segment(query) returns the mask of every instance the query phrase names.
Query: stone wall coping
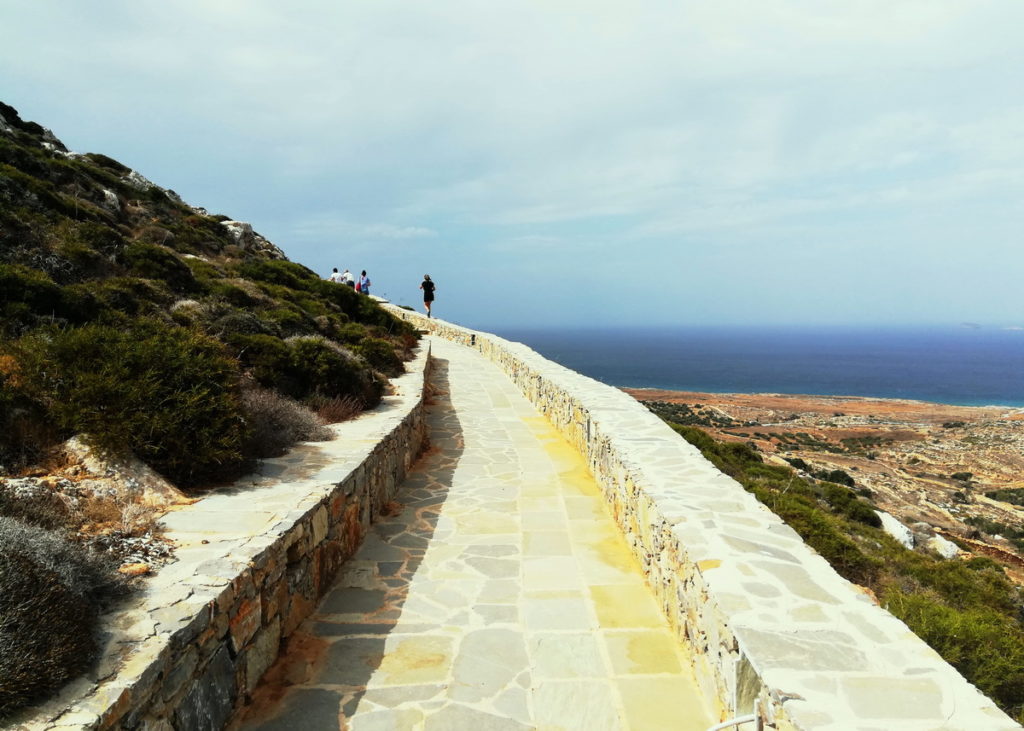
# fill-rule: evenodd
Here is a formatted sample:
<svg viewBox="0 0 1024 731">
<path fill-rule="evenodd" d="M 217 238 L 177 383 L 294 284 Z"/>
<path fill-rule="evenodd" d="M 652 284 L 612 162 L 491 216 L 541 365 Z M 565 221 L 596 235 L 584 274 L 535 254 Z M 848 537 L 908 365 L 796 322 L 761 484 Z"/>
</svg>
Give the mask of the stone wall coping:
<svg viewBox="0 0 1024 731">
<path fill-rule="evenodd" d="M 260 596 L 251 576 L 255 571 L 267 571 L 275 553 L 305 538 L 308 531 L 327 533 L 328 498 L 373 461 L 381 444 L 407 421 L 414 409 L 421 408 L 430 347 L 424 342 L 402 375 L 391 379 L 391 390 L 377 407 L 352 420 L 328 426 L 336 434 L 333 441 L 302 443 L 283 456 L 261 461 L 258 471 L 162 517 L 166 537 L 176 543 L 175 561 L 144 580 L 141 590 L 102 619 L 104 631 L 102 657 L 88 675 L 70 683 L 56 697 L 30 710 L 32 716 L 16 717 L 8 729 L 73 729 L 121 726 L 120 718 L 135 712 L 140 718 L 147 710 L 139 707 L 142 693 L 159 680 L 165 685 L 183 663 L 194 673 L 182 672 L 181 684 L 191 682 L 202 658 L 188 660 L 188 648 L 212 630 L 210 645 L 229 644 L 233 656 L 260 630 Z M 171 729 L 170 721 L 162 720 L 159 728 Z"/>
<path fill-rule="evenodd" d="M 749 712 L 757 696 L 768 719 L 780 728 L 809 729 L 964 730 L 1021 728 L 899 620 L 879 606 L 860 588 L 843 578 L 795 532 L 734 480 L 722 473 L 648 409 L 626 393 L 547 360 L 525 345 L 388 305 L 393 313 L 429 332 L 475 348 L 503 368 L 524 393 L 586 457 L 616 519 L 644 567 L 648 580 L 678 632 L 695 653 L 697 675 L 705 689 L 738 714 Z"/>
</svg>

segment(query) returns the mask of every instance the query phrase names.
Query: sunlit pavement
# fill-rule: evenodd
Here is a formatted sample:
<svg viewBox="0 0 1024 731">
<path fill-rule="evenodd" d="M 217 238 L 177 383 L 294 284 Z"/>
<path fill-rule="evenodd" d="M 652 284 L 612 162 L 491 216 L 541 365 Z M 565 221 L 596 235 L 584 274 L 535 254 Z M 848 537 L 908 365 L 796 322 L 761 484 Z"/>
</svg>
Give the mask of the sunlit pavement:
<svg viewBox="0 0 1024 731">
<path fill-rule="evenodd" d="M 318 608 L 290 640 L 286 651 L 262 682 L 252 706 L 236 727 L 244 729 L 587 729 L 705 729 L 713 723 L 697 690 L 686 658 L 664 620 L 579 455 L 543 419 L 499 370 L 472 350 L 431 337 L 437 365 L 429 417 L 431 447 L 399 491 L 393 516 L 378 521 Z"/>
</svg>

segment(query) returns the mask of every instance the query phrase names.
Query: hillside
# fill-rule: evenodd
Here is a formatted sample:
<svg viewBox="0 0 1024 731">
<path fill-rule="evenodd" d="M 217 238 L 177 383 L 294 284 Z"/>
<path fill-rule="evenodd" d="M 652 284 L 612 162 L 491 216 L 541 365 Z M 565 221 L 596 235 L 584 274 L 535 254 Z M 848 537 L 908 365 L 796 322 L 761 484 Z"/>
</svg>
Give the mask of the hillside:
<svg viewBox="0 0 1024 731">
<path fill-rule="evenodd" d="M 332 438 L 325 426 L 376 404 L 416 342 L 416 332 L 349 287 L 324 281 L 243 223 L 195 207 L 104 154 L 70 152 L 52 133 L 0 102 L 0 706 L 0 714 L 48 693 L 88 666 L 95 649 L 95 621 L 99 610 L 126 589 L 124 576 L 168 554 L 154 530 L 154 511 L 238 477 L 264 457 L 279 454 L 297 441 Z"/>
</svg>

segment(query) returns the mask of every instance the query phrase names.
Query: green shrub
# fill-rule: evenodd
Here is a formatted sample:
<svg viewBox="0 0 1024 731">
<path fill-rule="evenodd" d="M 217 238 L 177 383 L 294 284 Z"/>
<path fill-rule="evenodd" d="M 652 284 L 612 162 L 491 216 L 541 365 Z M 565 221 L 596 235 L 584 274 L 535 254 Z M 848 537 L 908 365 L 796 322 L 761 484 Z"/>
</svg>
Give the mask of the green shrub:
<svg viewBox="0 0 1024 731">
<path fill-rule="evenodd" d="M 219 251 L 230 243 L 230 238 L 223 226 L 213 218 L 197 215 L 190 215 L 183 218 L 179 224 L 173 227 L 173 246 L 176 250 L 191 253 L 199 251 Z"/>
<path fill-rule="evenodd" d="M 66 434 L 84 433 L 92 445 L 115 454 L 128 449 L 167 477 L 185 486 L 235 473 L 241 464 L 245 430 L 239 404 L 237 364 L 219 343 L 189 330 L 143 319 L 125 329 L 101 325 L 51 331 L 22 338 L 13 349 L 20 362 L 31 394 L 46 404 L 51 415 Z"/>
<path fill-rule="evenodd" d="M 62 318 L 69 314 L 66 302 L 61 289 L 52 279 L 42 272 L 17 265 L 0 264 L 0 320 L 3 332 L 10 334 L 19 332 L 36 324 L 40 317 L 54 316 Z"/>
<path fill-rule="evenodd" d="M 833 510 L 853 520 L 879 529 L 882 524 L 880 518 L 870 504 L 862 500 L 850 489 L 826 482 L 823 487 L 824 497 Z"/>
<path fill-rule="evenodd" d="M 97 153 L 86 153 L 85 157 L 100 167 L 111 171 L 117 175 L 122 176 L 131 172 L 130 168 L 111 158 L 105 155 Z"/>
<path fill-rule="evenodd" d="M 394 345 L 386 340 L 375 338 L 365 338 L 356 348 L 357 352 L 374 368 L 390 377 L 398 376 L 405 370 L 401 359 L 395 351 Z"/>
<path fill-rule="evenodd" d="M 223 280 L 217 280 L 209 283 L 209 293 L 214 296 L 222 299 L 229 304 L 239 307 L 246 308 L 255 307 L 261 304 L 258 299 L 241 287 Z"/>
<path fill-rule="evenodd" d="M 363 340 L 367 335 L 367 330 L 365 326 L 359 323 L 353 322 L 348 322 L 340 326 L 337 339 L 343 343 L 352 344 L 356 344 Z"/>
<path fill-rule="evenodd" d="M 227 333 L 225 339 L 232 351 L 244 367 L 262 387 L 278 390 L 295 398 L 301 398 L 305 395 L 298 381 L 291 375 L 291 350 L 280 338 L 264 334 Z"/>
<path fill-rule="evenodd" d="M 161 312 L 173 302 L 174 296 L 162 281 L 142 279 L 131 277 L 115 277 L 99 282 L 88 282 L 64 287 L 64 295 L 69 302 L 74 298 L 78 312 L 86 314 L 78 322 L 95 319 L 105 314 L 120 313 L 134 317 Z"/>
<path fill-rule="evenodd" d="M 301 311 L 293 307 L 283 306 L 260 312 L 260 317 L 284 337 L 299 335 L 309 335 L 316 331 L 315 322 Z"/>
<path fill-rule="evenodd" d="M 252 334 L 271 334 L 267 324 L 254 314 L 240 310 L 232 310 L 218 317 L 208 325 L 208 330 L 223 337 L 229 333 Z"/>
<path fill-rule="evenodd" d="M 1019 623 L 991 609 L 980 607 L 963 610 L 955 609 L 925 595 L 911 595 L 892 589 L 883 596 L 884 605 L 893 614 L 902 620 L 920 637 L 983 692 L 994 700 L 1010 714 L 1020 718 L 1024 709 L 1024 634 Z"/>
<path fill-rule="evenodd" d="M 855 488 L 855 481 L 848 473 L 840 469 L 834 469 L 830 471 L 823 471 L 815 475 L 820 479 L 837 484 Z"/>
<path fill-rule="evenodd" d="M 223 275 L 218 268 L 209 262 L 199 258 L 186 257 L 184 260 L 185 264 L 189 267 L 200 286 L 208 289 L 213 282 L 220 281 Z"/>
<path fill-rule="evenodd" d="M 163 281 L 173 290 L 181 292 L 192 292 L 200 290 L 198 284 L 190 268 L 176 255 L 170 251 L 159 246 L 138 241 L 126 246 L 121 255 L 121 259 L 132 275 L 145 278 Z"/>
<path fill-rule="evenodd" d="M 240 265 L 239 270 L 240 276 L 261 282 L 283 286 L 294 290 L 317 291 L 317 285 L 321 280 L 315 272 L 299 264 L 281 260 L 251 260 Z"/>
<path fill-rule="evenodd" d="M 986 492 L 985 496 L 989 498 L 1021 506 L 1024 506 L 1024 488 L 1009 488 Z"/>
<path fill-rule="evenodd" d="M 1006 577 L 1001 568 L 989 561 L 971 561 L 937 560 L 927 555 L 916 552 L 896 549 L 889 551 L 888 560 L 890 565 L 898 575 L 912 583 L 901 582 L 902 589 L 922 588 L 932 592 L 950 606 L 957 609 L 967 609 L 973 607 L 985 607 L 1010 615 L 1016 613 L 1020 605 L 1019 591 Z"/>
<path fill-rule="evenodd" d="M 354 359 L 344 354 L 339 347 L 319 337 L 301 337 L 289 341 L 291 372 L 298 380 L 303 396 L 316 394 L 329 397 L 350 395 L 358 397 L 369 407 L 378 403 L 383 391 L 383 384 L 376 380 L 367 368 Z"/>
</svg>

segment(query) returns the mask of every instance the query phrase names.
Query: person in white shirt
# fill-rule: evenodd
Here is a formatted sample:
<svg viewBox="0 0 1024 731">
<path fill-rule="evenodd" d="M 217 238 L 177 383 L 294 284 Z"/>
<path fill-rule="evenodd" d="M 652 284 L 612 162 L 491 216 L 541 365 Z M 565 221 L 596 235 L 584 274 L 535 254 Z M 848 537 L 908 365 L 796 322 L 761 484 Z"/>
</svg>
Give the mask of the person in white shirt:
<svg viewBox="0 0 1024 731">
<path fill-rule="evenodd" d="M 337 268 L 335 267 L 332 272 L 328 279 L 329 281 L 339 283 L 343 282 L 343 276 L 339 273 Z"/>
<path fill-rule="evenodd" d="M 353 274 L 346 268 L 341 276 L 344 283 L 353 288 L 355 287 L 355 280 Z"/>
</svg>

